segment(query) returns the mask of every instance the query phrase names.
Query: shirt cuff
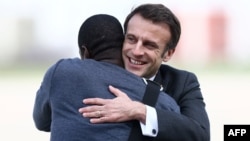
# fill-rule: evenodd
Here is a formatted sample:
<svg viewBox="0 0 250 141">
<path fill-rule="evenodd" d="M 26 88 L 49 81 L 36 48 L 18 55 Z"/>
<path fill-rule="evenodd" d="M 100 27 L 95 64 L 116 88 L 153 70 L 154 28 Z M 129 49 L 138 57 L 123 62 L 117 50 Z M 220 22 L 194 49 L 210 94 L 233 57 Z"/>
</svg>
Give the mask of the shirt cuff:
<svg viewBox="0 0 250 141">
<path fill-rule="evenodd" d="M 145 136 L 156 137 L 158 133 L 158 123 L 157 114 L 155 108 L 151 107 L 147 105 L 146 106 L 146 124 L 143 124 L 141 121 L 140 124 L 142 132 L 143 135 Z"/>
</svg>

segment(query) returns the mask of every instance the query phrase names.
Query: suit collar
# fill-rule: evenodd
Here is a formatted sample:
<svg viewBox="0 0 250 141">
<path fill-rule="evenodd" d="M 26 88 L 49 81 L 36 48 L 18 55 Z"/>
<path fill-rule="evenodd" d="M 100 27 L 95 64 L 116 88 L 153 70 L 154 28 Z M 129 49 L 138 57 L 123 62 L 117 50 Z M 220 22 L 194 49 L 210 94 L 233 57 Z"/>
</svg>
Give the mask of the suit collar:
<svg viewBox="0 0 250 141">
<path fill-rule="evenodd" d="M 161 66 L 154 79 L 154 81 L 155 81 L 161 85 L 162 85 L 163 89 L 163 91 L 166 91 L 168 86 L 169 81 L 170 80 L 165 78 L 169 78 L 167 77 L 168 73 L 166 70 L 164 71 L 160 68 L 162 68 Z"/>
</svg>

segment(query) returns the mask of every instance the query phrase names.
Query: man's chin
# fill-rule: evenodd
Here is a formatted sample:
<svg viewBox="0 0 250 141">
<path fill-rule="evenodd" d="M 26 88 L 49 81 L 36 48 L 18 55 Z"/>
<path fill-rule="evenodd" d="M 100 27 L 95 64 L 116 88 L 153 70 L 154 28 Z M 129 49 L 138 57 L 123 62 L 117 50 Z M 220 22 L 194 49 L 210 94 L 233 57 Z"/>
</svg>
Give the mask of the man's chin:
<svg viewBox="0 0 250 141">
<path fill-rule="evenodd" d="M 142 77 L 144 75 L 140 72 L 130 72 L 136 75 L 137 76 Z"/>
</svg>

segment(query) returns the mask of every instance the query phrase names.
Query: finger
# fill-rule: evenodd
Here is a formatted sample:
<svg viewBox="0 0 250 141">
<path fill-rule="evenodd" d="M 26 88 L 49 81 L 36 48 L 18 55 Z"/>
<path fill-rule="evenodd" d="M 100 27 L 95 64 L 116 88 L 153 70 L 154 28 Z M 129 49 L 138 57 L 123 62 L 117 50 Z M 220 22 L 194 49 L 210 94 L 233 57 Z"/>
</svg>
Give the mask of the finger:
<svg viewBox="0 0 250 141">
<path fill-rule="evenodd" d="M 93 109 L 92 108 L 84 107 L 82 108 L 80 108 L 78 109 L 79 113 L 83 114 L 84 113 L 89 112 L 93 112 Z"/>
<path fill-rule="evenodd" d="M 98 123 L 102 123 L 109 122 L 107 119 L 107 117 L 101 117 L 99 118 L 91 118 L 90 121 L 92 123 L 96 123 L 94 124 Z"/>
<path fill-rule="evenodd" d="M 98 118 L 102 117 L 101 112 L 100 111 L 97 111 L 93 112 L 88 112 L 81 114 L 84 116 L 82 117 L 91 118 Z"/>
<path fill-rule="evenodd" d="M 78 112 L 82 114 L 84 112 L 84 108 L 80 108 L 79 107 Z"/>
<path fill-rule="evenodd" d="M 90 106 L 79 108 L 79 110 L 78 110 L 80 113 L 93 112 L 97 111 L 102 109 L 102 106 L 95 105 L 91 105 L 93 106 Z"/>
<path fill-rule="evenodd" d="M 110 85 L 109 88 L 110 92 L 114 94 L 114 95 L 118 97 L 121 96 L 125 96 L 126 94 L 120 90 Z"/>
<path fill-rule="evenodd" d="M 106 99 L 98 98 L 87 98 L 83 100 L 84 105 L 85 104 L 98 105 L 104 105 L 105 104 L 107 100 Z"/>
</svg>

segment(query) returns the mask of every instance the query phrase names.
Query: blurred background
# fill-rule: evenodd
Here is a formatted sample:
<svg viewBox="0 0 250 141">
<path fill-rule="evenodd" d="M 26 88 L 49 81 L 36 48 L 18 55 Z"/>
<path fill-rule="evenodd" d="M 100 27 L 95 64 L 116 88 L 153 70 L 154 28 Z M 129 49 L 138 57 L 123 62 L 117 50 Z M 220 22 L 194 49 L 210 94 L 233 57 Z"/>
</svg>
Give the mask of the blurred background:
<svg viewBox="0 0 250 141">
<path fill-rule="evenodd" d="M 223 141 L 223 125 L 228 124 L 250 124 L 250 105 L 249 101 L 250 97 L 249 83 L 250 77 L 250 41 L 248 35 L 250 32 L 250 1 L 246 0 L 177 0 L 132 0 L 122 1 L 108 0 L 104 1 L 98 0 L 85 1 L 81 0 L 45 0 L 41 1 L 31 0 L 0 0 L 0 99 L 0 108 L 1 114 L 0 119 L 1 141 L 24 140 L 31 140 L 42 141 L 49 140 L 49 133 L 39 131 L 35 128 L 32 117 L 32 113 L 35 95 L 40 84 L 47 69 L 58 60 L 62 58 L 68 58 L 79 57 L 77 43 L 78 30 L 85 19 L 94 14 L 103 13 L 114 15 L 123 23 L 127 14 L 136 6 L 143 3 L 162 3 L 171 9 L 181 21 L 182 29 L 182 35 L 175 54 L 168 64 L 178 68 L 187 70 L 195 73 L 199 80 L 204 98 L 211 125 L 211 141 Z"/>
</svg>

